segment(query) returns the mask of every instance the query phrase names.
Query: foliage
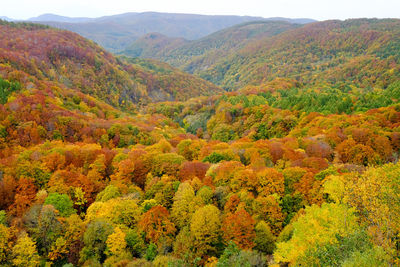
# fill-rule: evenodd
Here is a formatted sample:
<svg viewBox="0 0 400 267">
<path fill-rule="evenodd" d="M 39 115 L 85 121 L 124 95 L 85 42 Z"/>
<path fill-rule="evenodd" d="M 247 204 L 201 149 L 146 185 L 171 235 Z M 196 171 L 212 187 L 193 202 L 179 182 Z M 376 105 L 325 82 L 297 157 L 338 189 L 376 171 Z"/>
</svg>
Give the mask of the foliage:
<svg viewBox="0 0 400 267">
<path fill-rule="evenodd" d="M 230 155 L 224 155 L 216 152 L 212 152 L 210 155 L 206 156 L 203 160 L 203 162 L 217 163 L 222 161 L 225 160 L 231 160 L 233 159 L 228 156 Z"/>
<path fill-rule="evenodd" d="M 270 228 L 267 223 L 263 222 L 265 221 L 261 221 L 256 225 L 255 230 L 255 234 L 256 236 L 254 241 L 256 245 L 255 249 L 261 252 L 263 252 L 267 254 L 272 254 L 275 248 L 275 237 L 272 233 Z"/>
<path fill-rule="evenodd" d="M 168 244 L 172 244 L 172 238 L 176 230 L 175 226 L 169 219 L 169 214 L 167 209 L 161 206 L 155 206 L 142 215 L 142 217 L 138 224 L 139 229 L 144 232 L 146 240 L 151 242 L 160 246 L 164 243 Z"/>
<path fill-rule="evenodd" d="M 105 258 L 106 242 L 108 238 L 113 232 L 113 228 L 111 224 L 104 220 L 98 219 L 88 224 L 88 225 L 83 238 L 85 246 L 81 252 L 81 260 L 84 261 L 91 259 L 94 259 L 100 261 L 104 261 Z"/>
<path fill-rule="evenodd" d="M 4 104 L 6 103 L 8 98 L 12 93 L 21 89 L 21 84 L 17 82 L 10 82 L 1 78 L 0 79 L 0 104 Z"/>
<path fill-rule="evenodd" d="M 33 266 L 31 267 L 39 266 L 40 260 L 39 256 L 37 252 L 35 243 L 29 236 L 25 235 L 22 235 L 17 241 L 15 245 L 12 250 L 13 259 L 12 261 L 13 265 L 18 266 Z"/>
<path fill-rule="evenodd" d="M 233 214 L 227 214 L 226 218 L 224 219 L 222 229 L 224 237 L 225 242 L 233 241 L 240 249 L 251 249 L 255 245 L 253 241 L 255 237 L 255 233 L 254 229 L 255 225 L 255 221 L 244 209 L 240 209 Z"/>
<path fill-rule="evenodd" d="M 267 266 L 265 258 L 261 255 L 251 251 L 241 250 L 233 243 L 231 242 L 225 249 L 218 262 L 216 266 L 221 267 L 236 266 L 234 267 L 244 266 L 248 267 L 253 266 Z"/>
<path fill-rule="evenodd" d="M 8 37 L 0 39 L 0 82 L 4 103 L 0 105 L 0 265 L 26 266 L 39 264 L 86 266 L 261 266 L 268 264 L 315 266 L 399 265 L 399 239 L 400 116 L 398 71 L 397 46 L 398 20 L 363 20 L 321 22 L 303 26 L 271 22 L 242 25 L 232 29 L 235 36 L 261 33 L 258 37 L 246 36 L 240 43 L 199 44 L 199 60 L 210 56 L 203 48 L 214 45 L 218 46 L 214 52 L 229 46 L 236 52 L 240 45 L 256 39 L 265 33 L 268 37 L 240 50 L 243 62 L 223 55 L 223 60 L 234 60 L 222 71 L 225 77 L 209 76 L 218 80 L 225 79 L 230 88 L 246 86 L 237 91 L 217 94 L 205 82 L 160 63 L 145 60 L 116 58 L 92 43 L 72 33 L 41 26 L 0 22 L 1 34 Z M 269 25 L 278 26 L 277 32 L 264 32 Z M 159 103 L 148 103 L 151 99 L 172 101 Z M 208 95 L 181 101 L 199 93 Z M 228 77 L 235 69 L 237 76 L 232 80 Z M 288 27 L 294 29 L 282 33 Z"/>
<path fill-rule="evenodd" d="M 293 264 L 297 263 L 297 260 L 304 255 L 309 248 L 320 246 L 335 242 L 336 236 L 345 237 L 350 232 L 354 231 L 357 227 L 356 217 L 353 210 L 341 204 L 329 204 L 325 203 L 320 207 L 314 205 L 305 209 L 305 214 L 293 223 L 293 234 L 289 241 L 283 242 L 277 244 L 277 249 L 274 254 L 275 260 L 279 262 L 289 262 Z"/>
<path fill-rule="evenodd" d="M 57 30 L 49 28 L 32 28 L 28 25 L 20 24 L 15 27 L 12 23 L 0 25 L 2 37 L 6 37 L 13 42 L 4 42 L 0 43 L 2 64 L 11 64 L 16 70 L 23 71 L 35 77 L 39 80 L 50 80 L 54 86 L 64 86 L 77 89 L 84 93 L 88 93 L 114 106 L 133 111 L 136 103 L 152 100 L 160 101 L 173 99 L 182 100 L 201 95 L 221 91 L 218 87 L 201 79 L 172 68 L 168 67 L 171 73 L 167 75 L 155 72 L 140 64 L 132 64 L 127 60 L 117 58 L 97 45 L 72 32 Z M 19 90 L 21 87 L 18 81 L 10 81 L 4 76 L 0 83 L 0 104 L 5 103 L 10 92 Z M 19 42 L 18 49 L 13 49 L 12 43 L 22 40 L 28 40 L 34 38 L 37 42 Z M 84 103 L 76 99 L 67 104 L 76 107 Z M 151 63 L 153 64 L 162 65 L 162 63 Z M 81 64 L 86 67 L 80 68 Z"/>
<path fill-rule="evenodd" d="M 47 198 L 46 198 L 44 203 L 50 205 L 54 205 L 55 209 L 59 211 L 60 215 L 64 217 L 68 217 L 72 214 L 76 212 L 75 211 L 73 207 L 73 203 L 69 197 L 65 194 L 54 193 L 50 193 Z"/>
<path fill-rule="evenodd" d="M 364 266 L 384 266 L 388 264 L 387 260 L 388 258 L 383 252 L 381 247 L 374 247 L 365 231 L 358 230 L 345 237 L 336 236 L 337 241 L 335 243 L 326 245 L 321 247 L 317 247 L 306 252 L 305 256 L 299 260 L 298 264 L 300 265 L 305 264 L 327 266 L 356 266 L 361 264 Z"/>
<path fill-rule="evenodd" d="M 398 20 L 357 19 L 344 21 L 327 21 L 309 24 L 294 30 L 260 40 L 243 48 L 239 53 L 232 53 L 223 60 L 206 69 L 196 69 L 200 76 L 222 85 L 225 88 L 238 88 L 251 84 L 260 84 L 266 80 L 272 80 L 277 77 L 294 78 L 305 84 L 315 84 L 321 86 L 328 84 L 336 85 L 340 88 L 345 88 L 354 84 L 363 88 L 376 85 L 383 89 L 397 78 L 394 77 L 399 74 L 398 68 L 393 68 L 391 62 L 398 62 L 397 46 L 399 39 L 394 37 L 398 34 Z M 334 99 L 324 99 L 323 102 L 328 103 Z M 387 24 L 394 26 L 388 32 Z M 382 51 L 385 51 L 385 56 L 382 56 Z M 374 65 L 379 68 L 370 68 Z M 360 69 L 356 66 L 364 66 Z M 299 106 L 303 102 L 299 100 Z"/>
<path fill-rule="evenodd" d="M 220 240 L 220 232 L 221 226 L 220 211 L 215 206 L 211 205 L 207 205 L 200 208 L 193 214 L 190 224 L 190 230 L 194 238 L 194 244 L 195 250 L 197 255 L 214 255 L 217 251 Z"/>
</svg>

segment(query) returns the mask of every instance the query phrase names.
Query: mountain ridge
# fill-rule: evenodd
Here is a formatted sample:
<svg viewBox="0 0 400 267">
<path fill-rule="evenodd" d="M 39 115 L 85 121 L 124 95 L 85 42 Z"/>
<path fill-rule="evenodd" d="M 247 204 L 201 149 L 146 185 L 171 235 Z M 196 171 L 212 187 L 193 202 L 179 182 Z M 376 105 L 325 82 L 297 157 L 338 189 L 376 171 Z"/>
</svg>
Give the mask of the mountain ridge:
<svg viewBox="0 0 400 267">
<path fill-rule="evenodd" d="M 115 52 L 122 50 L 134 41 L 147 33 L 156 32 L 172 37 L 180 37 L 191 40 L 200 38 L 217 31 L 243 22 L 259 20 L 271 20 L 270 18 L 253 17 L 249 16 L 217 15 L 205 15 L 176 13 L 144 12 L 140 13 L 132 12 L 121 14 L 101 17 L 82 22 L 38 21 L 41 23 L 54 27 L 73 31 L 85 37 L 95 41 L 110 51 Z M 285 20 L 294 23 L 307 23 L 315 20 L 309 19 L 272 18 L 272 20 Z M 62 20 L 67 20 L 67 17 L 61 17 Z"/>
<path fill-rule="evenodd" d="M 42 14 L 36 17 L 32 17 L 28 19 L 27 20 L 27 21 L 34 22 L 39 22 L 54 21 L 61 22 L 74 23 L 87 22 L 92 20 L 95 18 L 81 17 L 73 17 L 63 16 L 51 13 L 44 13 L 46 14 Z"/>
</svg>

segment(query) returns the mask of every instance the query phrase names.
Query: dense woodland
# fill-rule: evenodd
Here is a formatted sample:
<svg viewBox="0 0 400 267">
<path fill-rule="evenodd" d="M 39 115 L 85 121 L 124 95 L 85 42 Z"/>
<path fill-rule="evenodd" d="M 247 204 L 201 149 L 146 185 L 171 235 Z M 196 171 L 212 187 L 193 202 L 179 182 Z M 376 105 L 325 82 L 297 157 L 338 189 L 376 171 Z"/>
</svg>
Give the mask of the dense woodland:
<svg viewBox="0 0 400 267">
<path fill-rule="evenodd" d="M 277 32 L 246 46 L 223 60 L 232 60 L 228 69 L 215 68 L 215 79 L 224 78 L 224 89 L 163 63 L 152 60 L 114 56 L 94 43 L 74 33 L 34 24 L 0 22 L 0 266 L 218 266 L 400 266 L 400 77 L 400 20 L 353 20 L 343 22 L 319 22 Z M 240 77 L 230 82 L 234 68 Z"/>
<path fill-rule="evenodd" d="M 290 78 L 300 83 L 296 86 L 304 90 L 325 87 L 339 88 L 348 91 L 356 87 L 371 89 L 380 88 L 385 88 L 400 77 L 398 64 L 400 52 L 400 21 L 395 19 L 356 19 L 343 21 L 327 21 L 302 25 L 292 24 L 285 22 L 253 22 L 235 26 L 215 33 L 199 40 L 181 44 L 176 47 L 170 45 L 175 39 L 168 39 L 157 36 L 153 38 L 145 37 L 135 42 L 124 53 L 128 55 L 150 57 L 165 61 L 190 73 L 194 73 L 220 86 L 229 91 L 237 90 L 249 85 L 258 85 L 272 81 L 277 78 Z M 147 48 L 142 51 L 142 46 Z"/>
<path fill-rule="evenodd" d="M 202 70 L 207 69 L 219 62 L 223 61 L 226 57 L 234 54 L 247 45 L 256 41 L 273 36 L 288 30 L 300 27 L 302 25 L 283 21 L 252 21 L 230 27 L 206 36 L 200 39 L 189 41 L 182 38 L 173 38 L 163 35 L 155 33 L 150 33 L 137 40 L 120 53 L 133 57 L 150 58 L 164 61 L 174 66 L 179 67 L 188 72 L 192 73 L 198 70 Z"/>
</svg>

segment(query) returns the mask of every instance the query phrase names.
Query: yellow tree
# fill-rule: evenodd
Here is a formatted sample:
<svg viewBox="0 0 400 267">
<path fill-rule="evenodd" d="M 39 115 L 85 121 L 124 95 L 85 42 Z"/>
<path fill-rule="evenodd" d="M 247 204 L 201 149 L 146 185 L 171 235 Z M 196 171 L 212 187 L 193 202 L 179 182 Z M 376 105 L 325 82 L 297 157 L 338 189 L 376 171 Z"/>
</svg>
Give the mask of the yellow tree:
<svg viewBox="0 0 400 267">
<path fill-rule="evenodd" d="M 7 260 L 7 256 L 9 249 L 8 243 L 9 241 L 9 229 L 5 226 L 2 224 L 0 224 L 0 263 L 2 263 Z"/>
<path fill-rule="evenodd" d="M 136 225 L 140 218 L 141 212 L 141 208 L 137 204 L 137 200 L 126 199 L 116 198 L 107 200 L 106 202 L 95 202 L 88 208 L 86 216 L 85 221 L 89 222 L 96 219 L 101 218 L 105 218 L 109 220 L 115 224 L 122 224 L 132 228 Z"/>
<path fill-rule="evenodd" d="M 178 154 L 184 156 L 187 160 L 192 161 L 198 159 L 199 154 L 201 149 L 205 144 L 205 140 L 197 140 L 185 139 L 180 142 L 177 146 Z"/>
<path fill-rule="evenodd" d="M 256 220 L 263 220 L 267 222 L 270 226 L 273 233 L 277 234 L 281 231 L 284 219 L 284 214 L 283 216 L 282 210 L 279 204 L 279 197 L 276 195 L 270 195 L 266 197 L 260 197 L 262 196 L 257 197 L 253 203 L 252 208 L 253 211 L 252 214 L 255 215 Z"/>
<path fill-rule="evenodd" d="M 389 251 L 390 249 L 395 248 L 395 240 L 398 236 L 400 232 L 400 206 L 399 202 L 400 188 L 400 164 L 387 164 L 382 167 L 376 168 L 369 168 L 366 172 L 361 175 L 355 174 L 349 175 L 345 181 L 344 190 L 344 196 L 343 201 L 354 207 L 359 211 L 361 219 L 368 225 L 370 233 L 373 237 L 375 244 L 382 246 Z"/>
<path fill-rule="evenodd" d="M 194 246 L 197 256 L 211 255 L 215 253 L 216 249 L 215 248 L 219 241 L 220 235 L 221 225 L 220 212 L 216 206 L 212 205 L 207 205 L 200 208 L 196 211 L 192 217 L 190 225 L 190 231 L 194 238 Z"/>
<path fill-rule="evenodd" d="M 304 255 L 310 249 L 327 244 L 335 242 L 337 240 L 337 236 L 345 236 L 349 233 L 353 232 L 358 226 L 356 217 L 353 208 L 349 208 L 343 204 L 329 203 L 324 203 L 321 207 L 314 205 L 305 208 L 305 214 L 304 214 L 298 218 L 298 220 L 293 223 L 293 233 L 291 238 L 286 242 L 281 242 L 277 244 L 277 248 L 274 254 L 275 261 L 279 263 L 290 263 L 291 265 L 295 265 L 298 258 Z"/>
<path fill-rule="evenodd" d="M 284 186 L 284 176 L 276 170 L 272 168 L 265 168 L 263 169 L 257 173 L 257 177 L 258 183 L 257 192 L 262 196 L 267 196 L 273 194 L 283 195 L 285 187 Z"/>
<path fill-rule="evenodd" d="M 13 258 L 12 261 L 13 265 L 17 266 L 26 267 L 34 267 L 39 266 L 40 260 L 40 258 L 37 252 L 36 245 L 34 241 L 26 234 L 23 234 L 17 241 L 15 245 L 12 250 L 12 254 Z"/>
<path fill-rule="evenodd" d="M 105 262 L 106 267 L 107 265 L 112 266 L 118 262 L 119 261 L 125 259 L 129 259 L 130 257 L 129 253 L 126 248 L 127 248 L 126 235 L 119 227 L 116 227 L 113 233 L 109 235 L 106 242 L 107 246 L 106 255 L 110 256 L 109 257 Z"/>
<path fill-rule="evenodd" d="M 252 191 L 256 188 L 257 182 L 257 177 L 255 172 L 250 168 L 244 168 L 236 171 L 235 172 L 232 179 L 230 179 L 229 184 L 233 192 L 237 192 L 241 190 L 245 190 Z"/>
<path fill-rule="evenodd" d="M 195 211 L 200 201 L 196 201 L 195 193 L 192 187 L 188 182 L 180 183 L 178 190 L 175 194 L 171 212 L 171 217 L 173 221 L 178 228 L 181 228 L 186 225 L 190 221 L 191 217 Z"/>
<path fill-rule="evenodd" d="M 108 251 L 107 252 L 108 255 L 114 255 L 118 256 L 124 253 L 127 245 L 125 240 L 126 234 L 118 227 L 116 227 L 113 233 L 109 235 L 106 242 Z"/>
</svg>

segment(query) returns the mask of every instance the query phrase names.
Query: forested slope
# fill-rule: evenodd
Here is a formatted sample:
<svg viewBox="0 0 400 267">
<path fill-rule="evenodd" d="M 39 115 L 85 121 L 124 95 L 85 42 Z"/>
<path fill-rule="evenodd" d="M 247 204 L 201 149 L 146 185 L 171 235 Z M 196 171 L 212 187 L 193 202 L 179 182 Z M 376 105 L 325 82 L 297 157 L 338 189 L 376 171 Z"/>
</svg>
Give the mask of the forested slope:
<svg viewBox="0 0 400 267">
<path fill-rule="evenodd" d="M 399 266 L 400 205 L 398 198 L 400 191 L 400 88 L 395 41 L 390 47 L 385 40 L 394 40 L 396 36 L 366 44 L 375 54 L 386 46 L 378 60 L 390 62 L 392 71 L 372 64 L 356 65 L 363 71 L 358 82 L 352 72 L 338 72 L 336 83 L 327 76 L 325 86 L 320 86 L 323 76 L 299 75 L 300 79 L 276 77 L 259 83 L 257 79 L 234 92 L 209 91 L 210 95 L 187 99 L 182 91 L 182 101 L 149 102 L 157 97 L 150 82 L 158 83 L 162 91 L 169 92 L 171 83 L 181 87 L 193 77 L 160 62 L 133 58 L 117 58 L 75 34 L 28 24 L 1 24 L 1 37 L 0 54 L 0 266 L 219 266 Z M 366 23 L 389 36 L 398 30 L 397 21 L 385 20 Z M 365 21 L 361 20 L 346 29 L 357 32 L 363 29 Z M 364 42 L 365 38 L 356 40 L 349 53 L 355 53 L 357 43 Z M 121 94 L 125 92 L 139 92 L 136 99 Z M 140 71 L 154 79 L 138 79 Z M 249 71 L 256 71 L 258 66 L 250 65 Z M 323 46 L 329 48 L 332 39 Z M 200 95 L 201 90 L 189 94 Z"/>
<path fill-rule="evenodd" d="M 164 61 L 172 65 L 180 68 L 190 73 L 196 72 L 199 70 L 204 70 L 218 63 L 222 62 L 229 56 L 235 53 L 245 46 L 258 40 L 276 35 L 290 29 L 301 27 L 301 25 L 282 21 L 254 21 L 233 26 L 219 31 L 197 40 L 189 41 L 180 39 L 172 38 L 157 34 L 149 34 L 137 40 L 122 53 L 131 56 L 146 58 L 152 58 Z"/>
<path fill-rule="evenodd" d="M 138 65 L 132 64 L 115 57 L 94 43 L 74 33 L 32 24 L 18 24 L 1 22 L 0 63 L 4 72 L 10 72 L 14 70 L 22 71 L 42 81 L 51 81 L 69 88 L 75 89 L 98 98 L 116 107 L 123 107 L 131 110 L 138 102 L 143 102 L 178 99 L 182 100 L 205 94 L 212 94 L 221 90 L 208 82 L 173 69 L 169 69 L 171 79 L 166 77 L 154 70 L 150 71 Z"/>
<path fill-rule="evenodd" d="M 292 78 L 308 87 L 328 85 L 337 87 L 342 86 L 353 86 L 366 88 L 370 87 L 385 88 L 392 82 L 399 79 L 400 20 L 355 19 L 343 21 L 328 21 L 311 23 L 297 29 L 287 31 L 279 35 L 252 43 L 237 53 L 227 57 L 223 63 L 219 63 L 204 70 L 200 68 L 193 72 L 231 91 L 250 84 L 259 85 L 277 78 Z"/>
</svg>

